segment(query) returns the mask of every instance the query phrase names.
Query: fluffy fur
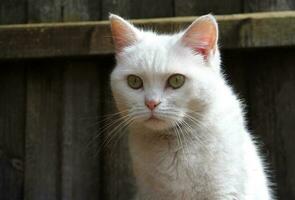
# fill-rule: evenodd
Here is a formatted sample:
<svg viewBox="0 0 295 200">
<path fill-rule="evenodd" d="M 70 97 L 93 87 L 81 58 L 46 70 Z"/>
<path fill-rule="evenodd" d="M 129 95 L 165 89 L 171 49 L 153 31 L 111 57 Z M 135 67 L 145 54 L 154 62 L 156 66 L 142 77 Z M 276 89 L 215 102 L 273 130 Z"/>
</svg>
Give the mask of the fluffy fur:
<svg viewBox="0 0 295 200">
<path fill-rule="evenodd" d="M 218 29 L 217 24 L 213 16 L 209 15 L 197 19 L 188 29 L 183 32 L 172 35 L 159 35 L 152 32 L 140 30 L 118 16 L 112 14 L 110 17 L 114 42 L 116 49 L 116 56 L 117 64 L 111 75 L 111 87 L 116 104 L 123 120 L 123 125 L 128 126 L 130 131 L 129 139 L 130 151 L 135 175 L 138 187 L 137 199 L 142 200 L 271 200 L 271 193 L 261 159 L 253 141 L 246 127 L 241 103 L 225 80 L 220 68 L 220 57 L 217 45 Z M 173 74 L 183 74 L 186 78 L 185 84 L 180 89 L 174 89 L 167 87 L 167 79 Z M 129 87 L 127 83 L 127 77 L 130 73 L 139 76 L 143 81 L 144 87 L 136 90 Z M 147 98 L 162 102 L 152 111 L 144 104 Z M 151 119 L 152 114 L 156 119 Z"/>
</svg>

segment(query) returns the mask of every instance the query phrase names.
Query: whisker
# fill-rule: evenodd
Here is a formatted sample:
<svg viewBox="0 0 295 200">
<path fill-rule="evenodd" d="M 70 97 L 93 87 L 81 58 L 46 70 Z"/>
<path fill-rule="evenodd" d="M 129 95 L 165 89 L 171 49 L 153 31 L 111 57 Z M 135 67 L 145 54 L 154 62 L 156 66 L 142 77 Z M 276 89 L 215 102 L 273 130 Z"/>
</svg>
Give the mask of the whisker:
<svg viewBox="0 0 295 200">
<path fill-rule="evenodd" d="M 127 118 L 129 116 L 119 116 L 119 117 L 112 120 L 105 120 L 104 122 L 110 121 L 110 123 L 106 123 L 102 125 L 98 131 L 98 133 L 91 139 L 86 146 L 89 147 L 93 142 L 99 138 L 107 131 L 118 123 Z M 101 123 L 103 122 L 99 123 L 99 126 Z"/>
<path fill-rule="evenodd" d="M 102 147 L 107 146 L 115 137 L 119 132 L 120 134 L 119 130 L 122 130 L 123 126 L 124 127 L 134 119 L 131 118 L 126 118 L 128 119 L 123 121 L 111 131 L 107 134 L 109 135 L 107 136 L 105 141 L 103 142 Z"/>
</svg>

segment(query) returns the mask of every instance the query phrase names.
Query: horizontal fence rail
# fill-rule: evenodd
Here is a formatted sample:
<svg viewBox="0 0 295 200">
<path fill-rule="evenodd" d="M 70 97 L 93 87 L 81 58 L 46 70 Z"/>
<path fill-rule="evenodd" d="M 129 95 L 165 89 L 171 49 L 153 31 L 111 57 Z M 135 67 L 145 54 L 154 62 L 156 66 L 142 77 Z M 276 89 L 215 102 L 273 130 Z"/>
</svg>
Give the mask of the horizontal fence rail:
<svg viewBox="0 0 295 200">
<path fill-rule="evenodd" d="M 82 56 L 106 54 L 113 53 L 113 48 L 109 25 L 106 20 L 101 22 L 88 22 L 66 23 L 39 24 L 23 25 L 8 25 L 0 26 L 0 59 L 33 58 L 72 56 Z M 273 47 L 286 47 L 295 45 L 295 11 L 286 11 L 284 12 L 273 12 L 245 14 L 225 15 L 216 16 L 220 27 L 221 48 L 227 49 L 240 48 Z M 131 20 L 136 25 L 147 29 L 151 28 L 164 33 L 172 33 L 181 30 L 190 24 L 197 17 L 178 17 L 174 18 Z"/>
</svg>

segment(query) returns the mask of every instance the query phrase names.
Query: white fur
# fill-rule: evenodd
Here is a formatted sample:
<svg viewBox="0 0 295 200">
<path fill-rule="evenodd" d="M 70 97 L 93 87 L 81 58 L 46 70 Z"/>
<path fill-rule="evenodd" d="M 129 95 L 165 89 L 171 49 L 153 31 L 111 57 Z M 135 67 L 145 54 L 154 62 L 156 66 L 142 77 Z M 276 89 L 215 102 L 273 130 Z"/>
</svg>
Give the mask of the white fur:
<svg viewBox="0 0 295 200">
<path fill-rule="evenodd" d="M 220 69 L 220 61 L 218 48 L 205 60 L 202 55 L 195 53 L 180 42 L 184 33 L 172 35 L 161 35 L 151 32 L 137 31 L 137 41 L 116 54 L 117 64 L 111 75 L 111 87 L 118 109 L 123 113 L 127 109 L 127 114 L 121 114 L 132 122 L 129 126 L 130 133 L 129 138 L 130 151 L 138 187 L 137 199 L 142 200 L 267 200 L 272 199 L 268 182 L 259 153 L 246 127 L 241 103 L 226 82 Z M 165 86 L 169 76 L 176 73 L 186 75 L 186 82 L 181 88 L 174 90 Z M 161 104 L 155 109 L 155 116 L 162 120 L 147 120 L 152 112 L 144 105 L 145 98 L 161 100 Z M 135 90 L 129 87 L 126 78 L 129 74 L 134 74 L 142 78 L 144 85 L 143 89 Z M 117 17 L 112 14 L 111 18 Z"/>
</svg>

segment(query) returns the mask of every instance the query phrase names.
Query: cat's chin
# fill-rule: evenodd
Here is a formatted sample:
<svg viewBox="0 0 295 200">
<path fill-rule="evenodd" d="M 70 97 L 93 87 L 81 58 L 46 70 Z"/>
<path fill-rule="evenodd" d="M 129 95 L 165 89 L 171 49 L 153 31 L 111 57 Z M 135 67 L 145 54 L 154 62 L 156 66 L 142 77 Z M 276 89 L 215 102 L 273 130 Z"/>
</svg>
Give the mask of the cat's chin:
<svg viewBox="0 0 295 200">
<path fill-rule="evenodd" d="M 166 120 L 155 118 L 151 118 L 149 119 L 144 121 L 143 125 L 147 128 L 148 128 L 155 131 L 161 131 L 166 130 L 170 128 L 171 128 L 171 124 L 166 121 Z"/>
</svg>

